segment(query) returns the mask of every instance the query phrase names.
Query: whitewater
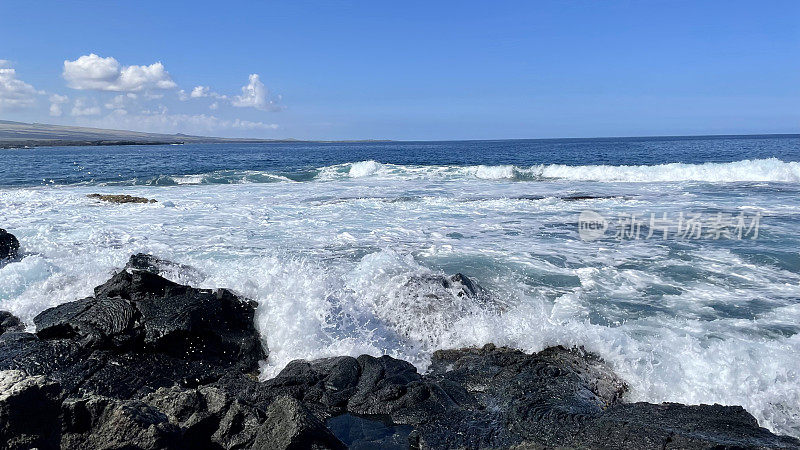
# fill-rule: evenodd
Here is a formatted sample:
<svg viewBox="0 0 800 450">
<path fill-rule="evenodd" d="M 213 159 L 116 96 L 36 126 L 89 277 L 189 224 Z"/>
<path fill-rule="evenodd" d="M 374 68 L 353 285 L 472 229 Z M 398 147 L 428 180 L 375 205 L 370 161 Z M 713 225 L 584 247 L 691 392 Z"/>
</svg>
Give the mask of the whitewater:
<svg viewBox="0 0 800 450">
<path fill-rule="evenodd" d="M 436 157 L 418 158 L 374 150 L 333 158 L 310 158 L 299 164 L 261 165 L 229 162 L 186 167 L 166 163 L 149 171 L 125 169 L 138 165 L 137 149 L 111 150 L 105 167 L 90 156 L 103 149 L 63 151 L 33 150 L 6 165 L 0 196 L 1 226 L 19 237 L 26 257 L 0 267 L 0 307 L 29 321 L 45 308 L 88 296 L 134 253 L 145 252 L 183 265 L 167 269 L 166 278 L 205 288 L 227 287 L 258 302 L 257 323 L 269 352 L 260 376 L 268 379 L 293 359 L 340 355 L 385 354 L 408 360 L 424 371 L 433 350 L 493 343 L 535 352 L 552 345 L 581 346 L 602 356 L 630 386 L 629 401 L 741 404 L 770 430 L 800 437 L 800 209 L 800 158 L 791 157 L 799 139 L 781 143 L 783 151 L 748 152 L 732 149 L 729 161 L 694 161 L 673 156 L 647 163 L 629 158 L 514 158 L 488 157 L 461 164 Z M 582 240 L 578 235 L 577 218 L 583 210 L 592 210 L 614 222 L 620 215 L 697 213 L 762 216 L 758 239 L 618 239 Z M 426 280 L 459 272 L 484 288 L 480 301 Z M 114 205 L 87 198 L 90 193 L 126 194 L 156 199 L 158 203 Z M 57 170 L 14 162 L 63 158 Z"/>
</svg>

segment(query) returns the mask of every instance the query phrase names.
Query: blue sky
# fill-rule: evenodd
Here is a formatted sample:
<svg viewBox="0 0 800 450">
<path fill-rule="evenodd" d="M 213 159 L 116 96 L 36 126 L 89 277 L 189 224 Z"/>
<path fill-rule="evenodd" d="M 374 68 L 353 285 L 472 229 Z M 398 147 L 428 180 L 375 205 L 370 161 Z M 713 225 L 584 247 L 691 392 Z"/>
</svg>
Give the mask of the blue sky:
<svg viewBox="0 0 800 450">
<path fill-rule="evenodd" d="M 319 139 L 478 139 L 703 134 L 800 133 L 800 1 L 678 1 L 370 2 L 154 2 L 59 2 L 4 0 L 0 9 L 0 119 L 213 135 Z"/>
</svg>

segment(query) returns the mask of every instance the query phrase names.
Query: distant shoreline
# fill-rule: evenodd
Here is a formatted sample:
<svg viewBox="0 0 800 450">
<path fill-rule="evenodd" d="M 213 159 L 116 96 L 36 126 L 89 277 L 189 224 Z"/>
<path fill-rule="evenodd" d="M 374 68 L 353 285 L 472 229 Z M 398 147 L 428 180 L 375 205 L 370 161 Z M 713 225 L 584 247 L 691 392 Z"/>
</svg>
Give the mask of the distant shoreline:
<svg viewBox="0 0 800 450">
<path fill-rule="evenodd" d="M 28 141 L 12 142 L 0 140 L 0 150 L 21 149 L 30 149 L 42 147 L 62 147 L 85 146 L 115 146 L 166 145 L 203 144 L 274 144 L 297 143 L 375 143 L 394 142 L 389 140 L 347 140 L 325 141 L 310 141 L 290 139 L 282 140 L 246 140 L 248 139 L 232 140 L 211 140 L 205 141 L 201 140 L 187 141 L 137 141 L 133 140 L 111 141 L 100 140 L 96 141 Z"/>
<path fill-rule="evenodd" d="M 300 140 L 288 138 L 281 139 L 231 138 L 177 134 L 165 134 L 106 129 L 19 122 L 0 120 L 0 149 L 10 149 L 44 147 L 85 146 L 159 145 L 188 144 L 214 144 L 229 143 L 248 144 L 293 143 L 312 142 L 316 143 L 335 142 L 389 142 L 385 140 L 372 139 L 362 140 Z"/>
<path fill-rule="evenodd" d="M 300 143 L 366 143 L 407 142 L 485 142 L 508 141 L 553 141 L 570 142 L 588 140 L 617 140 L 634 141 L 660 139 L 664 140 L 721 138 L 742 139 L 758 137 L 800 137 L 800 134 L 790 133 L 744 134 L 739 135 L 721 134 L 693 135 L 612 136 L 487 139 L 411 140 L 369 139 L 317 140 L 285 138 L 275 139 L 210 137 L 179 134 L 163 134 L 118 130 L 18 122 L 0 120 L 0 149 L 11 149 L 45 147 L 90 146 L 166 145 L 187 144 L 277 144 Z"/>
<path fill-rule="evenodd" d="M 0 149 L 20 149 L 42 147 L 57 147 L 80 146 L 114 146 L 137 145 L 182 145 L 184 142 L 154 141 L 88 141 L 33 141 L 11 142 L 0 141 Z"/>
</svg>

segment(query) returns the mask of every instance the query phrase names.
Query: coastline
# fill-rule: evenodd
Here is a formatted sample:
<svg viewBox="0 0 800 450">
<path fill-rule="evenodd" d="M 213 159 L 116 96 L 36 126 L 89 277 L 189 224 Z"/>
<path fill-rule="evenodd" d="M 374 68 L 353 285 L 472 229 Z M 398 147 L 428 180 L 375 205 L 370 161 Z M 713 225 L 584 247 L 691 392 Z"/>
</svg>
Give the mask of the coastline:
<svg viewBox="0 0 800 450">
<path fill-rule="evenodd" d="M 438 350 L 432 354 L 430 367 L 422 374 L 411 363 L 385 355 L 342 356 L 289 362 L 274 378 L 257 381 L 260 363 L 271 356 L 255 324 L 257 303 L 224 288 L 201 289 L 167 280 L 162 274 L 189 267 L 142 253 L 135 255 L 105 283 L 95 288 L 92 296 L 48 308 L 33 318 L 34 334 L 16 316 L 0 310 L 0 439 L 10 448 L 115 448 L 135 442 L 142 449 L 218 448 L 325 449 L 364 448 L 492 448 L 601 447 L 622 449 L 735 447 L 740 448 L 797 448 L 800 440 L 771 433 L 741 406 L 634 402 L 626 401 L 627 383 L 598 356 L 579 346 L 552 346 L 533 354 L 489 343 L 481 347 Z M 1 265 L 20 263 L 26 257 L 14 235 L 3 232 Z M 462 274 L 445 279 L 425 279 L 420 281 L 458 285 L 463 297 L 479 297 L 482 288 Z"/>
<path fill-rule="evenodd" d="M 278 139 L 243 138 L 232 138 L 178 134 L 170 134 L 139 132 L 126 130 L 119 130 L 18 122 L 0 120 L 0 149 L 32 148 L 39 147 L 152 145 L 170 145 L 191 143 L 202 144 L 240 143 L 245 144 L 289 143 L 308 142 L 323 143 L 388 142 L 385 140 L 299 140 L 290 138 Z"/>
<path fill-rule="evenodd" d="M 623 400 L 628 385 L 598 357 L 580 348 L 551 347 L 534 354 L 488 344 L 482 347 L 435 351 L 429 371 L 421 374 L 408 362 L 386 356 L 339 357 L 291 362 L 275 377 L 261 382 L 253 380 L 260 361 L 269 357 L 253 322 L 256 304 L 225 289 L 198 289 L 169 281 L 158 274 L 176 264 L 138 253 L 106 283 L 95 288 L 94 296 L 47 309 L 34 318 L 36 334 L 25 332 L 25 326 L 11 314 L 3 313 L 0 331 L 0 415 L 3 424 L 0 435 L 10 448 L 43 448 L 114 447 L 136 441 L 138 448 L 326 448 L 517 448 L 566 447 L 645 448 L 731 446 L 742 448 L 790 448 L 800 446 L 800 440 L 770 433 L 740 406 L 630 403 Z"/>
</svg>

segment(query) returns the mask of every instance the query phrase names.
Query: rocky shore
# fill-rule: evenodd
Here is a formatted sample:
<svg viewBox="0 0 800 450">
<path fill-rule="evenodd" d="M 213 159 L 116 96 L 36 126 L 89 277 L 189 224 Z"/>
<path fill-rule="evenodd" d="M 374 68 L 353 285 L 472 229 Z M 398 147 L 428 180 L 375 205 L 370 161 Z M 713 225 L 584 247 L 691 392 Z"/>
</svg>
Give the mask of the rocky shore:
<svg viewBox="0 0 800 450">
<path fill-rule="evenodd" d="M 411 363 L 386 356 L 341 357 L 289 363 L 274 379 L 257 381 L 258 362 L 269 356 L 253 323 L 256 304 L 226 289 L 200 289 L 168 281 L 159 274 L 168 262 L 140 253 L 103 285 L 96 287 L 93 296 L 47 309 L 33 319 L 33 334 L 13 315 L 0 312 L 0 447 L 10 449 L 94 448 L 115 449 L 258 449 L 553 448 L 800 448 L 800 440 L 776 435 L 761 427 L 749 413 L 739 406 L 628 403 L 624 399 L 627 386 L 601 359 L 579 348 L 552 347 L 534 354 L 492 345 L 435 352 L 429 372 L 421 375 Z"/>
</svg>

